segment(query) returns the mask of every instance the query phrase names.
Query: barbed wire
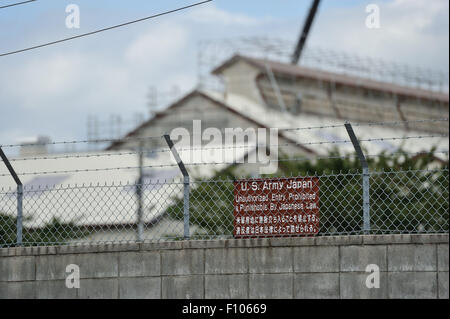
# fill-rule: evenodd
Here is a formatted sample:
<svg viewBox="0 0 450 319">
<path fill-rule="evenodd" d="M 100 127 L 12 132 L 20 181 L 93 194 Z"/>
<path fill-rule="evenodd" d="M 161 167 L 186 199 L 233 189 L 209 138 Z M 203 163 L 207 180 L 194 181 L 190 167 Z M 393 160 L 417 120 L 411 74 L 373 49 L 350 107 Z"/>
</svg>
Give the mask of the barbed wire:
<svg viewBox="0 0 450 319">
<path fill-rule="evenodd" d="M 417 120 L 403 121 L 383 122 L 376 122 L 356 123 L 351 123 L 353 127 L 354 126 L 386 126 L 384 125 L 389 126 L 409 124 L 427 123 L 444 122 L 449 121 L 449 119 L 447 118 L 443 118 L 439 119 L 431 119 Z"/>
<path fill-rule="evenodd" d="M 370 142 L 377 141 L 396 140 L 404 140 L 415 139 L 432 138 L 436 138 L 449 137 L 449 135 L 447 134 L 440 134 L 436 135 L 423 135 L 415 136 L 395 137 L 384 138 L 364 139 L 359 139 L 360 142 Z"/>
<path fill-rule="evenodd" d="M 100 143 L 109 143 L 120 142 L 130 140 L 154 139 L 159 139 L 163 137 L 162 135 L 160 136 L 150 136 L 138 137 L 140 136 L 132 137 L 126 137 L 119 139 L 98 139 L 84 140 L 62 141 L 51 142 L 39 143 L 30 143 L 10 144 L 0 145 L 1 148 L 5 148 L 33 146 L 37 146 L 60 145 L 71 144 Z"/>
<path fill-rule="evenodd" d="M 93 144 L 97 143 L 110 143 L 123 142 L 135 140 L 140 140 L 161 139 L 165 135 L 160 135 L 156 136 L 128 136 L 121 138 L 97 139 L 62 141 L 38 143 L 30 143 L 8 144 L 0 145 L 1 148 L 8 148 L 30 146 L 65 145 L 68 144 L 84 144 L 89 143 Z M 350 122 L 353 126 L 373 126 L 377 125 L 381 126 L 386 125 L 392 125 L 411 124 L 440 122 L 449 121 L 448 117 L 439 119 L 431 119 L 417 120 L 405 121 L 383 122 L 354 123 Z M 322 129 L 339 128 L 344 127 L 344 124 L 337 124 L 333 125 L 329 125 L 305 127 L 291 128 L 277 128 L 278 131 L 292 131 L 307 130 Z M 223 135 L 228 133 L 237 134 L 233 131 L 237 128 L 231 128 L 229 129 L 219 130 Z M 183 135 L 178 133 L 176 137 L 193 137 L 199 135 L 191 134 Z M 237 132 L 246 135 L 244 128 L 243 132 Z M 232 129 L 232 132 L 227 131 Z"/>
<path fill-rule="evenodd" d="M 346 144 L 352 142 L 348 140 L 336 140 L 334 141 L 321 141 L 305 143 L 291 143 L 293 142 L 278 144 L 256 144 L 250 143 L 243 145 L 238 145 L 211 147 L 193 147 L 176 149 L 178 152 L 203 151 L 237 149 L 244 149 L 268 147 L 304 146 L 334 144 Z M 170 149 L 159 149 L 155 150 L 146 151 L 138 150 L 126 152 L 110 153 L 80 154 L 76 154 L 56 156 L 31 157 L 10 159 L 10 161 L 20 161 L 43 160 L 55 160 L 59 159 L 82 158 L 106 157 L 130 155 L 165 153 L 170 152 Z M 438 135 L 424 135 L 400 137 L 384 138 L 362 139 L 358 142 L 373 142 L 378 141 L 401 140 L 448 137 L 448 134 L 440 134 Z"/>
<path fill-rule="evenodd" d="M 138 169 L 143 168 L 141 169 L 150 168 L 176 167 L 179 165 L 175 164 L 164 164 L 162 165 L 154 165 L 146 166 L 148 165 L 138 166 L 133 166 L 115 167 L 109 168 L 87 169 L 64 170 L 54 171 L 32 172 L 17 173 L 17 175 L 23 176 L 32 175 L 38 175 L 61 174 L 67 174 L 78 173 L 91 172 L 112 171 Z M 1 174 L 0 177 L 11 176 L 8 174 Z M 189 164 L 184 164 L 187 165 Z"/>
<path fill-rule="evenodd" d="M 157 153 L 170 152 L 170 149 L 157 149 L 159 150 L 143 151 L 138 151 L 140 150 L 126 152 L 108 153 L 79 154 L 61 155 L 53 156 L 43 156 L 31 157 L 17 158 L 9 159 L 10 162 L 19 161 L 43 160 L 56 160 L 60 159 L 83 158 L 92 158 L 120 156 L 131 155 L 150 154 Z"/>
<path fill-rule="evenodd" d="M 89 172 L 116 171 L 114 170 L 134 170 L 150 168 L 159 168 L 178 167 L 178 164 L 162 164 L 160 165 L 127 166 L 121 167 L 90 169 L 63 170 L 55 171 L 30 172 L 18 173 L 19 176 L 36 175 L 65 174 Z M 355 154 L 348 154 L 350 155 L 336 156 L 330 156 L 309 158 L 305 157 L 301 158 L 294 158 L 268 159 L 267 162 L 258 162 L 254 164 L 268 164 L 277 162 L 302 161 L 322 160 L 329 159 L 341 159 L 354 158 L 359 157 Z M 400 152 L 385 154 L 384 153 L 380 154 L 364 155 L 367 157 L 390 157 L 403 155 L 414 156 L 432 154 L 449 154 L 449 151 L 442 150 L 442 151 L 406 153 L 407 152 Z M 245 159 L 244 161 L 224 162 L 206 162 L 188 163 L 184 163 L 185 166 L 196 166 L 219 165 L 233 165 L 245 163 Z M 0 174 L 0 177 L 10 176 L 10 174 Z"/>
<path fill-rule="evenodd" d="M 366 126 L 391 126 L 411 124 L 426 123 L 445 122 L 450 120 L 447 118 L 443 118 L 439 119 L 431 119 L 417 120 L 403 121 L 381 122 L 369 122 L 355 123 L 349 122 L 353 127 Z M 283 128 L 278 131 L 291 131 L 308 130 L 319 129 L 340 128 L 345 126 L 342 124 L 336 124 L 338 125 L 318 126 L 313 127 L 291 128 Z"/>
<path fill-rule="evenodd" d="M 325 145 L 328 144 L 342 144 L 353 143 L 349 140 L 335 140 L 333 141 L 319 141 L 304 143 L 295 143 L 295 142 L 272 144 L 261 144 L 243 145 L 235 146 L 237 145 L 229 146 L 212 147 L 200 148 L 185 148 L 177 149 L 178 152 L 188 151 L 211 150 L 223 150 L 230 149 L 249 148 L 252 146 L 261 148 L 264 147 L 274 147 L 297 146 Z M 440 134 L 436 135 L 424 135 L 412 136 L 398 137 L 378 138 L 364 139 L 360 139 L 359 142 L 373 142 L 378 141 L 401 140 L 419 139 L 430 138 L 437 138 L 448 137 L 448 134 Z"/>
</svg>

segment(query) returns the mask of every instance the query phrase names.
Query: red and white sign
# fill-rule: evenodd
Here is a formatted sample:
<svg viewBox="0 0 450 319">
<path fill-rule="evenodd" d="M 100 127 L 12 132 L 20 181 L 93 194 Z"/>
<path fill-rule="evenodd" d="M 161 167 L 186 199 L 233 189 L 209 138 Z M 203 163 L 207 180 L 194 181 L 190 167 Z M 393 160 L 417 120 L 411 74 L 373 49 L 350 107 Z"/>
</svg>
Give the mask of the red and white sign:
<svg viewBox="0 0 450 319">
<path fill-rule="evenodd" d="M 234 238 L 240 238 L 263 237 L 279 237 L 317 234 L 319 230 L 319 179 L 316 177 L 296 177 L 294 178 L 282 178 L 241 180 L 234 182 Z"/>
</svg>

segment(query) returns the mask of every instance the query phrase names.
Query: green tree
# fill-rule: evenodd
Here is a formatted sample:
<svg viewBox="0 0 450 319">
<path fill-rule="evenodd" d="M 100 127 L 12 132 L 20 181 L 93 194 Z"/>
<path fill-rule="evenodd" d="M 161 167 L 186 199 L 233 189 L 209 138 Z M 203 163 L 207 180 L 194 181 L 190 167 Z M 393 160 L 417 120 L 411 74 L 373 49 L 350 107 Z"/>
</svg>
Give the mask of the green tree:
<svg viewBox="0 0 450 319">
<path fill-rule="evenodd" d="M 444 168 L 448 163 L 437 163 L 431 154 L 413 157 L 404 152 L 400 152 L 394 156 L 383 154 L 374 158 L 367 158 L 371 173 L 370 179 L 371 225 L 372 233 L 403 232 L 448 232 L 449 227 L 448 178 L 448 168 Z M 360 163 L 356 157 L 342 157 L 336 149 L 326 158 L 313 161 L 296 161 L 282 155 L 278 172 L 270 177 L 303 176 L 320 176 L 320 232 L 328 234 L 360 233 L 362 228 L 362 179 Z M 213 180 L 204 182 L 193 182 L 191 186 L 190 203 L 190 223 L 202 229 L 192 237 L 213 237 L 222 235 L 231 236 L 233 232 L 233 193 L 234 187 L 232 181 L 236 179 L 231 167 L 223 171 L 217 172 Z M 168 216 L 178 220 L 183 220 L 183 198 L 167 209 Z M 431 164 L 437 165 L 437 169 L 427 171 Z"/>
<path fill-rule="evenodd" d="M 63 223 L 54 217 L 52 221 L 43 227 L 34 229 L 28 228 L 23 228 L 23 235 L 22 240 L 24 246 L 34 246 L 47 244 L 48 245 L 61 245 L 65 244 L 72 239 L 79 239 L 85 237 L 87 234 L 86 230 L 72 223 Z M 15 246 L 16 242 L 16 234 L 17 228 L 16 224 L 17 220 L 16 218 L 5 214 L 0 214 L 0 248 L 6 247 Z"/>
</svg>

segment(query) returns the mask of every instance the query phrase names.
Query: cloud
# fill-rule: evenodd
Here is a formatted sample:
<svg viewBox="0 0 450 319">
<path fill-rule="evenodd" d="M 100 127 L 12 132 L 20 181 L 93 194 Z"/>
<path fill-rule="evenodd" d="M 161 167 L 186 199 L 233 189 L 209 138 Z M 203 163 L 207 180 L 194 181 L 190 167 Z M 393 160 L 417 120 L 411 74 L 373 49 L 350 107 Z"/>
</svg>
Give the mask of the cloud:
<svg viewBox="0 0 450 319">
<path fill-rule="evenodd" d="M 417 34 L 428 34 L 441 19 L 446 19 L 448 23 L 448 13 L 449 5 L 448 1 L 437 0 L 433 1 L 413 0 L 406 1 L 404 0 L 395 0 L 394 2 L 386 4 L 380 8 L 385 15 L 387 31 L 395 30 L 398 34 L 407 36 Z M 447 11 L 447 17 L 440 14 Z"/>
<path fill-rule="evenodd" d="M 297 39 L 302 19 L 288 19 L 273 17 L 258 18 L 242 13 L 234 13 L 209 5 L 150 22 L 94 36 L 0 60 L 0 137 L 13 142 L 22 131 L 27 135 L 40 134 L 50 134 L 55 139 L 68 139 L 85 138 L 85 123 L 88 114 L 98 114 L 106 118 L 111 113 L 117 113 L 129 118 L 136 112 L 146 112 L 146 95 L 150 84 L 167 91 L 175 84 L 185 91 L 192 89 L 196 84 L 197 70 L 197 44 L 199 40 L 214 38 L 230 38 L 245 35 L 291 38 Z M 308 40 L 308 45 L 322 47 L 403 62 L 428 65 L 448 70 L 448 1 L 396 0 L 380 3 L 381 15 L 381 29 L 377 30 L 365 28 L 366 11 L 364 6 L 356 6 L 340 9 L 335 7 L 320 11 Z M 42 37 L 39 29 L 33 29 L 27 37 Z M 17 43 L 10 43 L 11 47 L 19 46 L 21 42 L 19 38 Z"/>
<path fill-rule="evenodd" d="M 138 64 L 153 65 L 159 67 L 163 67 L 164 64 L 172 62 L 175 58 L 181 54 L 189 39 L 189 35 L 187 29 L 175 23 L 165 23 L 159 24 L 154 27 L 150 28 L 144 33 L 140 35 L 131 42 L 125 50 L 125 57 L 128 62 L 132 64 Z"/>
<path fill-rule="evenodd" d="M 328 48 L 407 64 L 427 66 L 437 69 L 448 68 L 448 1 L 444 0 L 429 1 L 421 0 L 397 0 L 390 2 L 380 2 L 380 29 L 368 29 L 365 25 L 366 14 L 364 5 L 348 8 L 334 8 L 325 12 L 321 11 L 310 35 L 309 44 Z"/>
<path fill-rule="evenodd" d="M 3 98 L 8 98 L 13 105 L 18 105 L 25 109 L 33 109 L 37 108 L 44 110 L 53 108 L 52 101 L 57 100 L 65 95 L 73 89 L 73 79 L 79 77 L 79 57 L 72 55 L 53 55 L 43 58 L 34 58 L 21 65 L 10 68 L 10 72 L 6 72 L 0 75 L 0 80 L 4 89 Z"/>
<path fill-rule="evenodd" d="M 217 24 L 223 26 L 233 26 L 237 25 L 243 27 L 252 27 L 261 24 L 261 20 L 243 14 L 227 12 L 227 11 L 220 9 L 213 5 L 208 6 L 200 7 L 195 10 L 190 11 L 186 16 L 186 18 L 197 24 Z"/>
<path fill-rule="evenodd" d="M 200 34 L 213 30 L 212 26 L 221 28 L 232 23 L 234 28 L 251 23 L 252 19 L 246 19 L 244 15 L 237 16 L 218 9 L 214 8 L 206 11 L 194 10 L 188 14 L 170 17 L 128 30 L 113 31 L 97 36 L 89 37 L 65 44 L 14 56 L 8 60 L 15 63 L 0 62 L 0 103 L 1 113 L 0 120 L 2 143 L 15 141 L 21 132 L 27 135 L 47 134 L 56 139 L 84 139 L 86 135 L 85 125 L 88 114 L 98 114 L 106 120 L 111 113 L 120 114 L 125 118 L 132 118 L 135 112 L 146 113 L 146 97 L 150 85 L 154 85 L 160 89 L 167 90 L 177 85 L 184 91 L 192 89 L 196 84 L 197 41 Z M 39 37 L 39 30 L 33 31 Z"/>
</svg>

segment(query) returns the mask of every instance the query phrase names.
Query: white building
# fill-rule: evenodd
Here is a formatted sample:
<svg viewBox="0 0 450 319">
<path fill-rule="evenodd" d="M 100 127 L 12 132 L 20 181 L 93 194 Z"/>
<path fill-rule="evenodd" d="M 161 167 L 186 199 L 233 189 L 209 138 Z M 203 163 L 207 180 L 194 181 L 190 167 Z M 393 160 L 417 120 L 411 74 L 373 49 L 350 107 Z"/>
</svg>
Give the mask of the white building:
<svg viewBox="0 0 450 319">
<path fill-rule="evenodd" d="M 275 163 L 280 156 L 310 159 L 328 155 L 331 150 L 338 148 L 341 154 L 355 154 L 343 124 L 348 120 L 352 122 L 374 122 L 411 121 L 411 125 L 354 125 L 354 131 L 368 155 L 376 155 L 382 152 L 393 153 L 401 149 L 410 153 L 427 152 L 433 147 L 446 153 L 436 153 L 436 157 L 448 162 L 448 121 L 420 122 L 426 119 L 449 118 L 448 94 L 400 86 L 270 61 L 239 56 L 235 56 L 213 71 L 226 84 L 223 92 L 196 90 L 188 94 L 130 132 L 122 139 L 111 144 L 105 152 L 91 153 L 59 154 L 46 156 L 41 154 L 35 159 L 21 157 L 11 162 L 19 174 L 25 187 L 24 204 L 24 227 L 39 228 L 56 218 L 63 223 L 72 223 L 88 230 L 91 234 L 83 241 L 136 240 L 139 204 L 135 185 L 139 176 L 139 157 L 135 150 L 141 149 L 147 152 L 142 164 L 145 177 L 142 199 L 142 221 L 145 231 L 142 239 L 159 239 L 169 236 L 183 236 L 183 222 L 168 219 L 165 215 L 166 209 L 184 195 L 180 170 L 161 135 L 170 133 L 193 181 L 212 178 L 217 172 L 233 164 L 236 175 L 259 175 L 261 167 L 268 166 L 267 162 L 253 164 L 245 160 L 262 149 L 271 151 L 269 157 Z M 15 217 L 16 211 L 15 183 L 4 166 L 0 164 L 0 213 Z M 249 137 L 248 141 L 226 140 L 226 134 L 213 141 L 205 134 L 207 127 L 223 133 L 228 128 L 239 128 L 244 131 L 236 135 Z M 268 139 L 262 144 L 247 134 L 246 129 L 266 129 L 277 128 L 276 140 Z M 186 140 L 173 132 L 174 128 L 189 136 Z M 271 147 L 276 142 L 278 153 L 273 153 Z M 204 139 L 199 138 L 196 125 Z M 438 137 L 415 138 L 430 135 Z"/>
<path fill-rule="evenodd" d="M 126 135 L 124 139 L 109 146 L 108 150 L 116 150 L 136 147 L 136 142 L 127 138 L 159 135 L 163 132 L 168 133 L 177 128 L 183 128 L 192 133 L 194 120 L 201 120 L 202 128 L 214 127 L 223 130 L 227 128 L 267 128 L 279 128 L 279 152 L 297 157 L 314 158 L 318 155 L 327 155 L 330 150 L 337 147 L 344 154 L 355 152 L 351 143 L 336 143 L 340 141 L 349 141 L 348 135 L 343 125 L 347 120 L 353 123 L 382 122 L 400 122 L 411 121 L 407 124 L 354 126 L 354 130 L 360 140 L 374 140 L 362 143 L 370 156 L 385 152 L 392 153 L 400 149 L 412 153 L 428 151 L 433 147 L 441 151 L 448 151 L 448 134 L 448 118 L 449 113 L 448 94 L 384 83 L 366 79 L 310 69 L 271 61 L 240 56 L 234 56 L 212 72 L 221 77 L 225 85 L 224 92 L 215 92 L 200 90 L 193 91 Z M 329 128 L 289 130 L 285 129 L 315 127 L 325 126 Z M 429 135 L 442 137 L 430 138 L 408 138 Z M 150 147 L 157 147 L 161 145 L 152 140 Z M 427 119 L 441 119 L 434 122 L 421 122 Z M 444 155 L 436 154 L 443 159 L 448 158 Z"/>
</svg>

